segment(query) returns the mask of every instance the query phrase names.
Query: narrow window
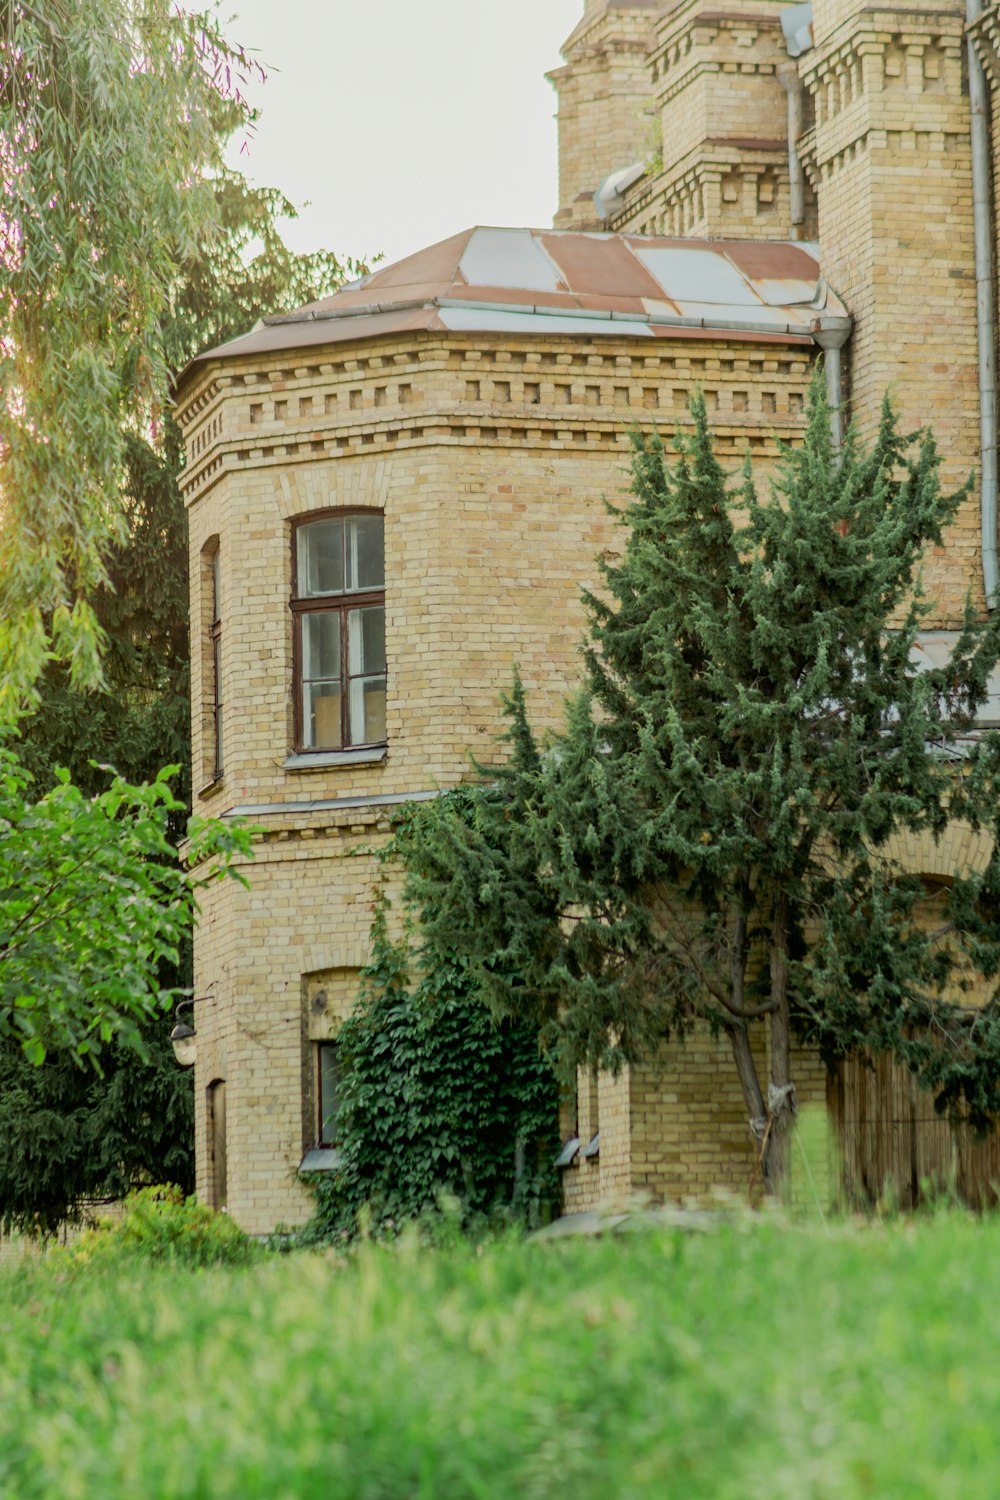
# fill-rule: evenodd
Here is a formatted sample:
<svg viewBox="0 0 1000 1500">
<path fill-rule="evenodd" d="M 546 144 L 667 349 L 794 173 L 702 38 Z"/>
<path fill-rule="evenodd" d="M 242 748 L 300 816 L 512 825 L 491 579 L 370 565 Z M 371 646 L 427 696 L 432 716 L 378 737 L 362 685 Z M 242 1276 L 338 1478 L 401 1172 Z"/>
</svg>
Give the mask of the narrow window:
<svg viewBox="0 0 1000 1500">
<path fill-rule="evenodd" d="M 228 1199 L 227 1170 L 226 1086 L 223 1080 L 215 1080 L 208 1087 L 206 1097 L 211 1205 L 215 1210 L 220 1211 L 226 1208 Z"/>
<path fill-rule="evenodd" d="M 371 512 L 324 518 L 297 525 L 294 535 L 294 592 L 291 605 L 295 624 L 296 748 L 305 752 L 385 744 L 386 735 L 386 681 L 383 517 Z"/>
<path fill-rule="evenodd" d="M 212 672 L 212 719 L 214 742 L 214 775 L 216 779 L 222 775 L 223 765 L 222 720 L 221 619 L 221 576 L 220 549 L 216 548 L 211 560 L 211 612 L 210 633 Z"/>
<path fill-rule="evenodd" d="M 321 1147 L 332 1147 L 337 1144 L 336 1125 L 337 1098 L 339 1078 L 339 1062 L 337 1045 L 333 1042 L 322 1042 L 317 1045 L 318 1065 L 317 1097 L 318 1105 L 318 1118 L 317 1141 Z"/>
</svg>

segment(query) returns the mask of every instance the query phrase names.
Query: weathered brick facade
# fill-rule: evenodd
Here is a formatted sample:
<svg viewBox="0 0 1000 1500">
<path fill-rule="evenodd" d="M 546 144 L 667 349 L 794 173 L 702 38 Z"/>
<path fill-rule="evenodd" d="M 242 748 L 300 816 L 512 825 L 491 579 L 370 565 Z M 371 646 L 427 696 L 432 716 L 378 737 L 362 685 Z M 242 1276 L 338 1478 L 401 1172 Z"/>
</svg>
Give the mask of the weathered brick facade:
<svg viewBox="0 0 1000 1500">
<path fill-rule="evenodd" d="M 439 318 L 423 317 L 431 292 L 386 294 L 401 311 L 389 324 L 383 307 L 331 305 L 322 321 L 279 324 L 196 363 L 183 381 L 178 409 L 189 447 L 184 489 L 190 510 L 196 811 L 248 817 L 259 829 L 248 891 L 230 883 L 207 895 L 196 944 L 199 1193 L 211 1200 L 225 1192 L 231 1212 L 252 1232 L 300 1220 L 309 1209 L 295 1169 L 317 1139 L 316 1043 L 336 1033 L 365 955 L 378 845 L 394 805 L 460 781 L 469 751 L 493 755 L 500 693 L 518 662 L 540 727 L 557 722 L 563 695 L 579 674 L 580 586 L 594 581 L 594 555 L 615 543 L 602 498 L 623 488 L 629 427 L 683 427 L 692 389 L 705 389 L 722 457 L 736 463 L 748 447 L 765 471 L 782 439 L 795 441 L 816 348 L 811 337 L 734 328 L 587 325 L 586 317 L 611 316 L 614 288 L 593 285 L 579 297 L 573 325 L 543 316 L 534 293 L 494 292 L 511 313 L 445 316 L 455 299 L 438 298 Z M 816 0 L 811 46 L 790 61 L 775 0 L 683 0 L 678 6 L 591 0 L 555 75 L 561 122 L 561 227 L 777 242 L 819 232 L 822 270 L 854 318 L 847 393 L 851 414 L 869 430 L 888 385 L 913 426 L 932 418 L 951 482 L 978 466 L 975 289 L 972 271 L 968 104 L 961 81 L 962 14 L 957 6 L 870 12 L 854 0 Z M 678 1060 L 580 1084 L 576 1121 L 583 1146 L 600 1130 L 600 1153 L 577 1157 L 565 1174 L 567 1208 L 589 1207 L 640 1191 L 675 1201 L 745 1188 L 754 1153 L 727 1051 L 707 1037 L 695 1037 Z M 293 705 L 292 524 L 307 516 L 360 508 L 385 514 L 386 744 L 359 754 L 297 754 Z M 955 623 L 968 588 L 982 599 L 978 498 L 974 491 L 926 577 L 943 627 Z M 663 157 L 630 187 L 612 219 L 600 221 L 590 195 L 608 175 L 649 151 L 649 119 L 662 121 Z M 800 153 L 807 179 L 803 225 L 790 225 L 785 68 L 803 83 Z M 212 563 L 217 551 L 221 580 L 221 671 L 216 684 L 212 645 Z M 800 1059 L 799 1098 L 823 1099 L 825 1082 L 816 1058 Z M 217 776 L 212 703 L 222 697 L 223 765 Z M 932 872 L 927 851 L 912 850 L 913 866 Z M 445 246 L 426 260 L 432 281 Z"/>
</svg>

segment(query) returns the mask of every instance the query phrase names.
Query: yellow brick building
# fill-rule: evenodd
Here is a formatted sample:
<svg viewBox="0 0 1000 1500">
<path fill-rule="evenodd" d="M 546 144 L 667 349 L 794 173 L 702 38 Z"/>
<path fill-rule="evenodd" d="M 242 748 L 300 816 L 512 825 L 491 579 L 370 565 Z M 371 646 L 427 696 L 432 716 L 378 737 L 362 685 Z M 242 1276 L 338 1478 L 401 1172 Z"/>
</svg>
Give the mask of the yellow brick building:
<svg viewBox="0 0 1000 1500">
<path fill-rule="evenodd" d="M 500 692 L 518 662 L 539 724 L 557 721 L 562 695 L 578 674 L 582 589 L 612 537 L 601 497 L 623 488 L 628 429 L 684 425 L 691 390 L 704 389 L 724 460 L 750 452 L 764 469 L 799 431 L 812 364 L 824 349 L 831 392 L 867 427 L 888 384 L 914 426 L 932 418 L 950 480 L 981 464 L 980 390 L 969 100 L 962 83 L 963 14 L 955 7 L 873 12 L 843 0 L 786 8 L 766 0 L 683 0 L 671 9 L 646 0 L 590 0 L 553 77 L 560 103 L 560 204 L 553 231 L 470 230 L 291 316 L 271 319 L 190 367 L 178 395 L 189 455 L 184 484 L 190 514 L 196 812 L 248 818 L 260 829 L 248 891 L 229 883 L 208 894 L 196 940 L 198 1191 L 256 1233 L 309 1212 L 296 1170 L 321 1141 L 325 1048 L 352 1002 L 366 947 L 376 860 L 394 805 L 434 796 L 466 775 L 466 753 L 493 754 Z M 576 1152 L 565 1173 L 567 1208 L 587 1207 L 642 1189 L 671 1201 L 745 1185 L 754 1152 L 728 1055 L 707 1038 L 691 1042 L 680 1064 L 580 1082 Z M 928 571 L 942 632 L 957 623 L 967 588 L 981 601 L 996 534 L 984 534 L 978 488 Z M 827 1085 L 816 1060 L 801 1059 L 798 1096 L 822 1098 Z M 990 17 L 973 28 L 990 83 Z"/>
</svg>

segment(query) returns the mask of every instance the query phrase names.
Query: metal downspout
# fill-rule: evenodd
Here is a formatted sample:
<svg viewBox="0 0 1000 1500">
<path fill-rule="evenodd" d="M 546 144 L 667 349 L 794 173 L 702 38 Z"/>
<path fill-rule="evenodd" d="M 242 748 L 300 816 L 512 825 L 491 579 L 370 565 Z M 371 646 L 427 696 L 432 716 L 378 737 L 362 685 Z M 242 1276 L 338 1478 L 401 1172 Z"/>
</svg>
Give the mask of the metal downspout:
<svg viewBox="0 0 1000 1500">
<path fill-rule="evenodd" d="M 841 352 L 851 333 L 850 321 L 837 319 L 836 325 L 823 326 L 819 321 L 813 326 L 812 334 L 816 342 L 824 350 L 824 370 L 827 388 L 827 398 L 830 411 L 830 425 L 832 446 L 835 452 L 839 452 L 843 444 L 843 412 L 842 367 Z"/>
<path fill-rule="evenodd" d="M 777 65 L 777 77 L 787 92 L 787 128 L 791 239 L 796 240 L 802 239 L 802 227 L 805 221 L 805 188 L 803 167 L 797 149 L 797 142 L 802 130 L 802 96 L 803 86 L 796 63 L 785 63 Z"/>
<path fill-rule="evenodd" d="M 998 580 L 997 499 L 997 403 L 994 338 L 995 318 L 994 310 L 990 164 L 989 100 L 985 74 L 971 35 L 966 34 L 969 78 L 974 241 L 977 302 L 977 321 L 981 467 L 981 540 L 984 590 L 988 609 L 995 608 Z M 966 19 L 970 28 L 982 15 L 982 0 L 966 0 Z"/>
</svg>

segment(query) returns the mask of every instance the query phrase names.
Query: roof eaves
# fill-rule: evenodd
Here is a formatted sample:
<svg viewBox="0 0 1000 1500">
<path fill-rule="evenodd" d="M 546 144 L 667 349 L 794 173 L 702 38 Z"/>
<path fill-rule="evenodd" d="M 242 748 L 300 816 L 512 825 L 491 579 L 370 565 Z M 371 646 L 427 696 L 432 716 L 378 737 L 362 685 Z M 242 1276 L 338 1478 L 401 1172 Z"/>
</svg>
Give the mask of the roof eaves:
<svg viewBox="0 0 1000 1500">
<path fill-rule="evenodd" d="M 277 326 L 300 323 L 338 320 L 355 317 L 373 316 L 393 312 L 432 308 L 441 304 L 434 299 L 418 298 L 356 305 L 351 307 L 334 308 L 280 315 L 268 315 L 260 321 L 263 326 Z"/>
</svg>

